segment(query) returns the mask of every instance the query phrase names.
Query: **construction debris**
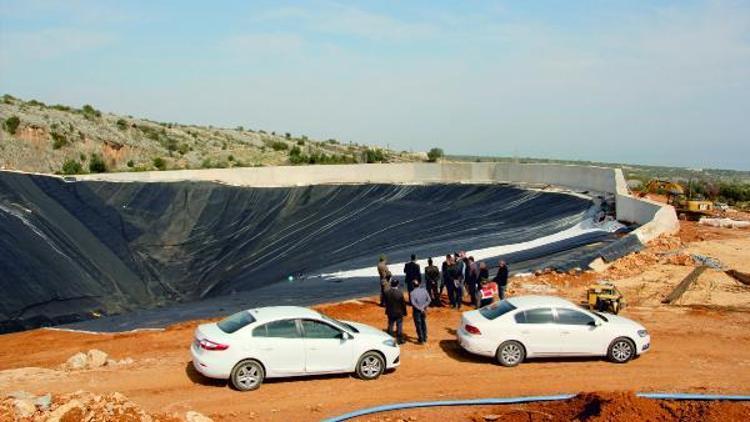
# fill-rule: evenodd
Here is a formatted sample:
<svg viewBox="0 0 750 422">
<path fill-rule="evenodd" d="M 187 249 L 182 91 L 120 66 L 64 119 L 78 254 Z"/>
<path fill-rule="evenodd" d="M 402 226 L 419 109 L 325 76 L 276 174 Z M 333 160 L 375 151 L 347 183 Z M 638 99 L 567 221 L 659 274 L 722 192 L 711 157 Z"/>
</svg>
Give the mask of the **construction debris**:
<svg viewBox="0 0 750 422">
<path fill-rule="evenodd" d="M 662 303 L 667 304 L 671 304 L 678 300 L 698 278 L 705 270 L 710 267 L 703 265 L 698 267 L 697 267 L 686 276 L 665 299 L 662 300 Z"/>
<path fill-rule="evenodd" d="M 741 221 L 735 220 L 728 218 L 710 218 L 704 217 L 699 220 L 699 224 L 702 225 L 725 228 L 746 228 L 750 227 L 750 222 L 746 221 Z"/>
</svg>

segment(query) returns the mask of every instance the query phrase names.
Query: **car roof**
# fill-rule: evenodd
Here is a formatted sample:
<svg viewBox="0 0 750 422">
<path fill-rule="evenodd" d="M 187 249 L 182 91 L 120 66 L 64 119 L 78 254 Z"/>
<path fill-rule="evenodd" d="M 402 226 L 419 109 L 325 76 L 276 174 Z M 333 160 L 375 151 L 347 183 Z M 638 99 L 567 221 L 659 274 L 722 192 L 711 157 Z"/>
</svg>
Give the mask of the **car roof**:
<svg viewBox="0 0 750 422">
<path fill-rule="evenodd" d="M 317 312 L 308 308 L 295 306 L 273 306 L 269 307 L 265 307 L 250 309 L 248 310 L 255 319 L 259 321 L 270 321 L 279 319 L 300 318 L 320 318 L 320 314 Z"/>
<path fill-rule="evenodd" d="M 518 296 L 507 299 L 509 303 L 519 309 L 527 309 L 541 307 L 554 307 L 577 308 L 574 304 L 567 300 L 556 296 L 532 295 L 528 295 L 526 296 Z"/>
</svg>

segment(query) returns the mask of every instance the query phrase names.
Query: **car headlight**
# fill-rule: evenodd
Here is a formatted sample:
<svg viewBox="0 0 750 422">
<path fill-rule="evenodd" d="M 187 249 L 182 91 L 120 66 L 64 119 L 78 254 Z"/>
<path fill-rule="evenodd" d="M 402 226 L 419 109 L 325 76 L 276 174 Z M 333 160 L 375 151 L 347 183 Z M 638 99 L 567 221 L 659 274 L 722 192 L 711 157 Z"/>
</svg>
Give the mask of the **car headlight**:
<svg viewBox="0 0 750 422">
<path fill-rule="evenodd" d="M 638 330 L 638 335 L 643 338 L 644 337 L 648 336 L 648 331 L 646 330 Z"/>
<path fill-rule="evenodd" d="M 383 341 L 383 344 L 390 347 L 397 347 L 396 341 L 392 339 L 388 339 Z"/>
</svg>

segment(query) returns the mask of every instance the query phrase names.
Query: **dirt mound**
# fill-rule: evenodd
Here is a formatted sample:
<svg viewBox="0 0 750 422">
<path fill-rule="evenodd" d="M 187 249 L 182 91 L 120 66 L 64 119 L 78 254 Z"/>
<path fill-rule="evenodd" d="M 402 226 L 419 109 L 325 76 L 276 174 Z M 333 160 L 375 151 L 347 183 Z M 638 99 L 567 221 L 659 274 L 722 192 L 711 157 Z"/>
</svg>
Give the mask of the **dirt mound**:
<svg viewBox="0 0 750 422">
<path fill-rule="evenodd" d="M 110 422 L 133 422 L 140 421 L 163 422 L 173 422 L 184 420 L 176 415 L 154 414 L 148 413 L 121 393 L 99 394 L 80 391 L 53 398 L 51 406 L 43 408 L 12 397 L 3 398 L 0 402 L 0 422 L 13 421 L 47 421 L 62 422 L 71 421 Z"/>
<path fill-rule="evenodd" d="M 502 421 L 507 422 L 529 422 L 572 421 L 595 422 L 638 421 L 736 421 L 747 420 L 750 416 L 750 406 L 744 403 L 688 401 L 666 401 L 641 398 L 630 392 L 595 392 L 580 394 L 570 400 L 524 404 L 512 404 L 495 406 L 439 407 L 382 413 L 358 419 L 373 422 L 446 420 L 482 422 Z"/>
</svg>

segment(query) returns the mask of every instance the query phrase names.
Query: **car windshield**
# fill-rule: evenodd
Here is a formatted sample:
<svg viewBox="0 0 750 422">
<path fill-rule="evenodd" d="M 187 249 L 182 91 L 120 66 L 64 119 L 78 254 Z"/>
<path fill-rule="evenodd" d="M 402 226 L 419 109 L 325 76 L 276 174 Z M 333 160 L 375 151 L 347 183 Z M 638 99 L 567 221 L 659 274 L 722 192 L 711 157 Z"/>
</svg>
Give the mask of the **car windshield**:
<svg viewBox="0 0 750 422">
<path fill-rule="evenodd" d="M 516 309 L 512 304 L 505 300 L 503 300 L 484 307 L 479 310 L 480 314 L 489 320 L 493 320 L 507 313 Z"/>
<path fill-rule="evenodd" d="M 321 313 L 320 315 L 327 321 L 332 323 L 336 325 L 344 327 L 350 331 L 355 333 L 359 333 L 359 332 L 356 328 L 351 325 L 333 318 Z"/>
<path fill-rule="evenodd" d="M 233 333 L 246 326 L 254 322 L 255 322 L 255 318 L 247 311 L 242 311 L 234 314 L 228 317 L 217 323 L 217 326 L 224 332 L 228 334 Z"/>
<path fill-rule="evenodd" d="M 592 313 L 606 322 L 609 322 L 607 318 L 603 315 L 597 312 L 593 311 L 591 311 Z"/>
</svg>

